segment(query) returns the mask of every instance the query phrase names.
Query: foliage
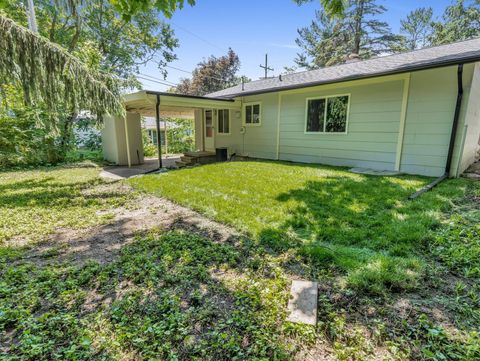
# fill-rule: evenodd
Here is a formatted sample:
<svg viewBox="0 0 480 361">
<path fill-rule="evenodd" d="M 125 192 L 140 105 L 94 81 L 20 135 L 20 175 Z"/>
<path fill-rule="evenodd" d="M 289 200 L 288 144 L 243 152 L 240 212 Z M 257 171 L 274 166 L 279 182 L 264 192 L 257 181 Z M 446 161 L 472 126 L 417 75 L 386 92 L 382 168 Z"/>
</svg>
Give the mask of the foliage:
<svg viewBox="0 0 480 361">
<path fill-rule="evenodd" d="M 19 165 L 36 164 L 48 161 L 52 141 L 45 126 L 49 125 L 44 123 L 46 116 L 42 109 L 29 107 L 24 106 L 21 94 L 19 90 L 12 86 L 3 86 L 0 96 L 0 168 L 4 168 L 15 165 Z"/>
<path fill-rule="evenodd" d="M 179 119 L 181 118 L 171 119 L 165 119 L 169 125 L 167 132 L 167 136 L 168 152 L 171 154 L 176 154 L 183 153 L 194 150 L 194 124 L 193 120 L 189 119 Z"/>
<path fill-rule="evenodd" d="M 145 11 L 138 11 L 128 20 L 122 19 L 116 7 L 112 6 L 108 0 L 97 0 L 86 2 L 79 6 L 52 6 L 52 2 L 48 0 L 39 0 L 35 2 L 40 34 L 46 37 L 52 42 L 59 44 L 80 59 L 92 69 L 114 74 L 127 81 L 121 85 L 139 87 L 140 83 L 136 80 L 132 82 L 133 75 L 138 72 L 140 66 L 149 61 L 158 63 L 158 69 L 165 74 L 164 64 L 175 59 L 173 51 L 178 45 L 178 41 L 174 36 L 173 31 L 170 26 L 160 19 L 159 11 L 152 9 Z M 26 26 L 25 9 L 16 2 L 11 3 L 7 0 L 7 6 L 4 10 L 5 14 L 22 25 Z"/>
<path fill-rule="evenodd" d="M 196 204 L 203 202 L 213 218 L 224 218 L 232 211 L 229 223 L 238 218 L 238 225 L 247 221 L 250 233 L 260 233 L 261 237 L 233 236 L 220 243 L 215 232 L 175 223 L 176 230 L 144 229 L 110 261 L 99 263 L 87 260 L 84 247 L 65 248 L 52 239 L 29 250 L 17 245 L 19 240 L 43 240 L 56 227 L 75 229 L 110 221 L 112 207 L 132 208 L 139 204 L 137 193 L 127 194 L 123 183 L 106 184 L 95 177 L 99 169 L 78 166 L 0 173 L 1 206 L 14 214 L 15 224 L 0 225 L 0 229 L 17 230 L 0 248 L 0 358 L 6 360 L 70 359 L 92 360 L 200 359 L 204 360 L 263 359 L 283 360 L 330 357 L 339 360 L 365 360 L 376 359 L 475 360 L 479 358 L 480 290 L 475 274 L 464 280 L 459 272 L 465 264 L 479 261 L 465 252 L 451 253 L 438 265 L 430 255 L 437 246 L 460 247 L 472 232 L 459 233 L 453 225 L 478 224 L 478 184 L 464 179 L 446 181 L 416 201 L 408 201 L 405 196 L 430 180 L 422 177 L 371 177 L 352 174 L 340 168 L 297 165 L 268 162 L 226 163 L 138 178 L 131 181 L 140 184 L 151 181 L 151 189 L 179 188 L 191 183 L 182 200 L 177 190 L 174 198 L 185 204 L 189 193 Z M 285 322 L 289 285 L 292 279 L 316 279 L 319 284 L 318 323 L 316 327 Z M 307 240 L 305 225 L 313 222 L 322 227 L 336 226 L 337 234 Z M 97 243 L 108 226 L 90 228 L 85 233 Z M 76 262 L 63 261 L 70 251 L 77 252 Z M 26 204 L 37 212 L 25 214 Z M 449 260 L 454 258 L 458 261 L 450 270 Z M 392 226 L 392 233 L 381 234 Z M 317 188 L 311 182 L 320 181 Z"/>
<path fill-rule="evenodd" d="M 398 36 L 392 34 L 387 23 L 377 19 L 387 10 L 383 5 L 378 5 L 375 0 L 356 0 L 350 2 L 343 16 L 339 18 L 332 18 L 325 12 L 321 10 L 316 12 L 316 18 L 309 27 L 298 29 L 299 36 L 296 41 L 297 45 L 304 51 L 294 60 L 298 66 L 310 69 L 342 63 L 346 61 L 349 55 L 356 54 L 364 59 L 381 54 L 394 52 L 397 48 Z"/>
<path fill-rule="evenodd" d="M 123 108 L 120 102 L 118 83 L 111 77 L 91 70 L 62 48 L 44 38 L 33 33 L 0 14 L 0 48 L 3 54 L 0 58 L 0 80 L 4 83 L 6 79 L 14 79 L 20 82 L 26 104 L 45 104 L 54 116 L 59 109 L 59 104 L 73 111 L 81 109 L 88 110 L 100 116 L 105 113 L 122 114 Z"/>
<path fill-rule="evenodd" d="M 17 266 L 4 264 L 1 270 L 0 329 L 13 331 L 16 341 L 8 343 L 8 336 L 2 331 L 1 341 L 11 346 L 7 352 L 0 355 L 4 360 L 27 359 L 67 359 L 75 356 L 75 360 L 100 359 L 191 359 L 222 360 L 259 358 L 287 360 L 278 332 L 279 321 L 284 317 L 283 305 L 286 301 L 285 280 L 279 273 L 274 276 L 255 274 L 247 268 L 248 280 L 218 280 L 211 274 L 212 270 L 237 272 L 244 260 L 239 249 L 227 243 L 217 243 L 197 235 L 177 231 L 163 234 L 155 232 L 122 249 L 120 257 L 110 264 L 100 265 L 92 262 L 78 267 L 66 263 L 42 268 L 27 262 Z M 100 299 L 112 298 L 103 306 L 89 307 L 89 300 L 93 294 Z"/>
<path fill-rule="evenodd" d="M 347 4 L 347 0 L 320 0 L 321 5 L 323 8 L 326 14 L 327 14 L 331 17 L 341 17 L 344 13 Z M 292 0 L 299 5 L 300 5 L 311 2 L 316 0 Z"/>
<path fill-rule="evenodd" d="M 455 205 L 454 209 L 448 221 L 447 226 L 440 232 L 438 232 L 432 245 L 432 252 L 436 255 L 451 268 L 468 277 L 473 278 L 480 278 L 480 211 L 478 208 L 478 203 L 480 199 L 480 185 L 474 183 L 469 187 L 466 200 Z"/>
<path fill-rule="evenodd" d="M 405 50 L 413 50 L 425 47 L 429 44 L 428 39 L 432 31 L 432 26 L 431 24 L 433 15 L 433 11 L 431 7 L 425 8 L 426 7 L 421 7 L 410 12 L 405 19 L 401 20 L 400 32 L 405 35 L 403 39 Z"/>
<path fill-rule="evenodd" d="M 144 156 L 147 157 L 154 157 L 158 156 L 158 150 L 156 146 L 152 143 L 145 130 L 142 131 L 143 144 Z"/>
<path fill-rule="evenodd" d="M 166 76 L 165 64 L 175 59 L 174 48 L 179 45 L 170 26 L 159 18 L 159 12 L 154 9 L 147 11 L 138 11 L 126 21 L 107 0 L 97 0 L 79 4 L 75 2 L 68 6 L 54 4 L 48 0 L 40 0 L 35 2 L 40 34 L 63 47 L 76 58 L 84 63 L 89 72 L 100 75 L 115 82 L 116 86 L 129 87 L 140 87 L 140 83 L 134 76 L 145 62 L 157 62 L 159 71 Z M 77 104 L 73 107 L 68 101 L 68 95 L 73 94 L 71 89 L 58 88 L 52 80 L 48 87 L 37 85 L 56 94 L 55 102 L 56 108 L 53 113 L 43 102 L 36 102 L 31 109 L 44 115 L 36 120 L 38 126 L 43 127 L 50 141 L 49 157 L 30 159 L 30 163 L 54 163 L 65 160 L 66 155 L 77 147 L 74 129 L 77 125 L 77 116 L 80 110 L 89 110 L 81 104 Z M 25 10 L 22 4 L 15 1 L 6 0 L 2 12 L 21 24 L 26 24 Z M 24 113 L 29 109 L 22 109 L 23 105 L 17 106 L 16 111 L 8 110 L 11 114 Z M 75 77 L 82 85 L 89 82 L 81 79 L 81 75 L 76 73 Z M 98 139 L 92 139 L 92 146 L 98 146 Z M 8 78 L 9 84 L 16 87 L 19 85 Z M 73 89 L 83 94 L 82 86 Z M 97 123 L 101 123 L 101 117 L 94 117 Z M 37 148 L 39 156 L 46 153 Z M 38 143 L 32 142 L 32 149 L 38 146 Z M 98 115 L 98 112 L 90 112 L 91 115 Z M 1 88 L 7 86 L 0 81 Z"/>
<path fill-rule="evenodd" d="M 456 0 L 453 4 L 446 7 L 441 21 L 435 21 L 432 23 L 433 31 L 429 38 L 429 42 L 433 45 L 440 45 L 468 39 L 480 36 L 480 0 L 464 1 L 466 0 Z"/>
<path fill-rule="evenodd" d="M 194 150 L 194 124 L 191 119 L 173 118 L 162 118 L 161 121 L 167 123 L 167 150 L 165 147 L 165 133 L 161 131 L 162 141 L 162 155 L 166 152 L 170 154 L 179 154 Z M 150 157 L 157 156 L 158 151 L 156 146 L 148 135 L 147 131 L 143 128 L 142 135 L 144 150 L 144 155 Z"/>
<path fill-rule="evenodd" d="M 158 11 L 142 11 L 131 17 L 129 21 L 121 19 L 112 7 L 108 5 L 108 0 L 98 0 L 92 2 L 83 11 L 84 27 L 82 31 L 82 37 L 96 45 L 102 57 L 101 65 L 106 71 L 114 73 L 122 78 L 129 79 L 139 72 L 139 67 L 144 65 L 148 62 L 156 63 L 160 72 L 166 77 L 165 65 L 177 58 L 173 51 L 178 45 L 178 41 L 169 25 L 160 19 Z M 140 88 L 140 83 L 135 86 Z"/>
<path fill-rule="evenodd" d="M 100 131 L 97 127 L 97 120 L 85 114 L 76 118 L 74 126 L 76 130 L 75 135 L 75 140 L 77 147 L 94 151 L 97 150 L 101 150 L 102 140 L 101 136 Z"/>
<path fill-rule="evenodd" d="M 169 19 L 177 9 L 182 9 L 185 3 L 185 0 L 151 0 L 147 1 L 143 0 L 109 0 L 112 5 L 116 8 L 125 20 L 129 20 L 140 12 L 148 12 L 156 9 L 163 13 Z M 192 6 L 196 5 L 195 4 L 195 0 L 187 0 L 187 3 Z"/>
<path fill-rule="evenodd" d="M 201 96 L 210 93 L 230 87 L 240 83 L 242 79 L 236 75 L 240 67 L 240 61 L 238 55 L 230 48 L 227 55 L 219 57 L 211 56 L 209 58 L 198 63 L 197 67 L 192 73 L 192 79 L 182 79 L 180 82 L 172 91 L 176 93 Z"/>
</svg>

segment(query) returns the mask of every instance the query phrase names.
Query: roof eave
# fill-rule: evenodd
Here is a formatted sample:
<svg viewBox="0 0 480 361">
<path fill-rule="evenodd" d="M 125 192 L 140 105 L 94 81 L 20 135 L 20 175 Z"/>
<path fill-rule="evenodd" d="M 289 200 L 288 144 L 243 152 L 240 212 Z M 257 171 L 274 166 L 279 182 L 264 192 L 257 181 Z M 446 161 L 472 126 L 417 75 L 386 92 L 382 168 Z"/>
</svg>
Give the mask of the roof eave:
<svg viewBox="0 0 480 361">
<path fill-rule="evenodd" d="M 148 95 L 154 95 L 167 96 L 183 98 L 197 99 L 204 100 L 210 100 L 221 101 L 234 102 L 234 99 L 221 97 L 214 97 L 200 96 L 181 94 L 172 93 L 153 91 L 148 91 L 144 92 Z"/>
</svg>

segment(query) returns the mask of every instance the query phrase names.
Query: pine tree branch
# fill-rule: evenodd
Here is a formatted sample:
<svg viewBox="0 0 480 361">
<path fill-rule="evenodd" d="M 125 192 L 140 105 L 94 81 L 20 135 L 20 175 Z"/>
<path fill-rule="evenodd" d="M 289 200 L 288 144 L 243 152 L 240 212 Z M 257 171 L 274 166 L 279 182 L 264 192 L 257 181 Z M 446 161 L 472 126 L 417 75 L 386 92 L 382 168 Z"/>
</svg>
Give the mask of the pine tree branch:
<svg viewBox="0 0 480 361">
<path fill-rule="evenodd" d="M 124 109 L 121 103 L 119 84 L 117 80 L 110 76 L 94 72 L 89 69 L 80 61 L 61 47 L 17 24 L 12 20 L 0 15 L 0 79 L 11 82 L 18 81 L 22 87 L 26 104 L 45 104 L 50 111 L 54 113 L 61 107 L 74 111 L 87 110 L 99 116 L 106 113 L 113 114 L 123 114 Z"/>
</svg>

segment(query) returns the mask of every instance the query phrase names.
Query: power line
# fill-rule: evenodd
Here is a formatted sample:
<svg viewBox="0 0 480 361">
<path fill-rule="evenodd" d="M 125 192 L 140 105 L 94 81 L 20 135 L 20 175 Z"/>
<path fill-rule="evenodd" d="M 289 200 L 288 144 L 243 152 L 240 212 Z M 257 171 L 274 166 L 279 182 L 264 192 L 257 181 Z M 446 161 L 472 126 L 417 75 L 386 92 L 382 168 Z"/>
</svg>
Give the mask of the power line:
<svg viewBox="0 0 480 361">
<path fill-rule="evenodd" d="M 179 71 L 193 75 L 193 73 L 194 72 L 183 69 L 167 65 L 164 65 L 167 67 Z M 204 75 L 203 76 L 205 77 L 221 81 L 224 81 L 224 79 L 212 76 Z"/>
<path fill-rule="evenodd" d="M 194 73 L 193 72 L 186 70 L 171 66 L 167 65 L 164 66 L 178 71 L 179 71 L 190 74 Z"/>
<path fill-rule="evenodd" d="M 170 22 L 172 25 L 184 31 L 194 37 L 204 42 L 209 45 L 218 49 L 222 51 L 224 51 L 225 50 L 221 47 L 201 37 L 185 28 L 176 24 L 172 22 Z"/>
<path fill-rule="evenodd" d="M 174 83 L 165 79 L 162 79 L 148 74 L 142 73 L 138 73 L 142 76 L 150 78 L 156 81 L 169 83 L 173 86 L 177 86 L 179 84 L 175 83 Z"/>
<path fill-rule="evenodd" d="M 161 81 L 155 80 L 140 76 L 137 75 L 136 78 L 141 79 L 155 83 L 162 84 L 160 85 L 172 86 L 172 84 L 169 84 Z"/>
</svg>

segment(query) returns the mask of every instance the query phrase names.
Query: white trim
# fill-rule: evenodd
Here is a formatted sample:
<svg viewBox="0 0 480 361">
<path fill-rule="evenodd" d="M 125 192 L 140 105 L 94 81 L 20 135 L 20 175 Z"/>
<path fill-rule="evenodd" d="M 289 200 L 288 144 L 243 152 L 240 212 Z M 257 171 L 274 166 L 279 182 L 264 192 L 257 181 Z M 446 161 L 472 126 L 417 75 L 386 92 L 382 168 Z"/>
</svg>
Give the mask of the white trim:
<svg viewBox="0 0 480 361">
<path fill-rule="evenodd" d="M 399 130 L 397 142 L 396 152 L 395 171 L 400 171 L 402 153 L 405 129 L 406 119 L 408 104 L 409 93 L 410 83 L 410 75 L 409 73 L 405 79 L 404 78 L 403 90 L 402 105 L 401 109 Z"/>
<path fill-rule="evenodd" d="M 202 124 L 204 129 L 203 136 L 203 143 L 204 141 L 203 147 L 205 151 L 210 151 L 215 150 L 215 146 L 216 140 L 215 142 L 216 130 L 215 126 L 216 122 L 216 116 L 215 109 L 211 108 L 205 108 L 203 111 L 203 120 Z M 212 121 L 212 127 L 211 125 L 212 131 L 212 137 L 207 137 L 207 130 L 206 132 L 207 127 L 206 122 L 206 113 L 207 111 L 211 111 Z M 211 138 L 212 139 L 213 147 L 207 149 L 206 140 L 207 138 Z"/>
<path fill-rule="evenodd" d="M 127 157 L 128 166 L 130 169 L 131 165 L 131 159 L 130 150 L 129 137 L 128 128 L 128 124 L 127 117 L 128 119 L 128 114 L 125 114 L 124 119 L 125 134 L 126 138 Z"/>
<path fill-rule="evenodd" d="M 217 112 L 217 130 L 216 134 L 222 136 L 226 136 L 231 135 L 231 109 L 226 108 L 224 109 L 218 109 Z M 227 111 L 228 113 L 228 127 L 229 131 L 228 133 L 222 132 L 220 132 L 219 121 L 219 112 L 221 111 Z"/>
<path fill-rule="evenodd" d="M 251 102 L 245 103 L 243 104 L 242 113 L 243 113 L 242 118 L 242 124 L 243 126 L 252 127 L 257 127 L 262 125 L 263 115 L 263 106 L 261 101 L 257 101 L 259 102 Z M 256 106 L 254 105 L 259 105 L 260 109 L 260 119 L 259 123 L 246 123 L 246 107 L 249 106 Z"/>
<path fill-rule="evenodd" d="M 336 94 L 324 96 L 312 97 L 307 97 L 305 101 L 305 115 L 304 134 L 308 134 L 337 135 L 347 135 L 348 133 L 349 117 L 350 111 L 351 93 L 346 93 L 344 94 Z M 326 126 L 326 121 L 328 102 L 329 98 L 341 97 L 346 96 L 348 97 L 346 118 L 345 131 L 343 132 L 325 132 Z M 323 127 L 324 131 L 307 131 L 308 115 L 308 105 L 310 100 L 318 100 L 320 99 L 325 99 L 325 107 Z"/>
<path fill-rule="evenodd" d="M 280 132 L 281 112 L 281 108 L 282 94 L 280 93 L 278 93 L 277 106 L 277 128 L 276 151 L 276 159 L 279 160 L 280 150 Z"/>
</svg>

